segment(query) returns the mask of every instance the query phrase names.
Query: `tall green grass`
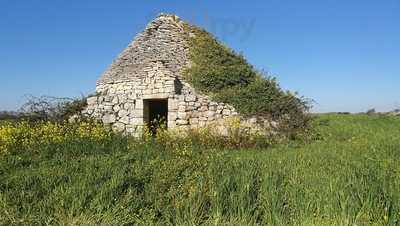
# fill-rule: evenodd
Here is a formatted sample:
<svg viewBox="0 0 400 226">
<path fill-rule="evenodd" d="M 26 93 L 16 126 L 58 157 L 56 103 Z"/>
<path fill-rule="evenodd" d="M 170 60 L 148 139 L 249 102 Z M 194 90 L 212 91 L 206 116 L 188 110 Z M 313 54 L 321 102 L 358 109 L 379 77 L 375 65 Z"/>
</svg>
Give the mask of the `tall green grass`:
<svg viewBox="0 0 400 226">
<path fill-rule="evenodd" d="M 197 146 L 183 146 L 179 149 L 166 148 L 151 142 L 137 144 L 124 137 L 118 137 L 103 143 L 73 141 L 60 144 L 43 146 L 36 152 L 13 151 L 10 155 L 0 157 L 0 223 L 4 225 L 400 225 L 400 119 L 393 117 L 374 117 L 362 115 L 320 115 L 314 122 L 320 139 L 309 144 L 291 143 L 277 145 L 265 150 L 206 150 Z"/>
</svg>

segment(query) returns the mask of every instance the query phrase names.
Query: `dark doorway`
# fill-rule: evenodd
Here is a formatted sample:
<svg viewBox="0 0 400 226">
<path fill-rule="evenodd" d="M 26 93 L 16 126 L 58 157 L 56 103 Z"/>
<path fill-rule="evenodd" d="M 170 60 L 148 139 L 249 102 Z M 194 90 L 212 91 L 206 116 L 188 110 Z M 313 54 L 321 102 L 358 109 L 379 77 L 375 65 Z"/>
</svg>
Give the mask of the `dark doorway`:
<svg viewBox="0 0 400 226">
<path fill-rule="evenodd" d="M 155 135 L 157 131 L 158 128 L 167 128 L 168 112 L 168 100 L 166 99 L 150 99 L 148 100 L 144 100 L 144 119 L 152 134 Z"/>
</svg>

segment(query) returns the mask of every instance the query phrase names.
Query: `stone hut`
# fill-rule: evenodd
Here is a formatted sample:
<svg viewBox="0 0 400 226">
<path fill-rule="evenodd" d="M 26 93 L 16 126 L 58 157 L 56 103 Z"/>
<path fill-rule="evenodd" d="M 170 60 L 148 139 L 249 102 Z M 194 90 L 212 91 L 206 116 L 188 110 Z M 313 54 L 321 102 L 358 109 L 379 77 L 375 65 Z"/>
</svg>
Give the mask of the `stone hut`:
<svg viewBox="0 0 400 226">
<path fill-rule="evenodd" d="M 116 130 L 135 135 L 139 135 L 145 125 L 160 117 L 165 119 L 167 128 L 198 128 L 220 120 L 237 115 L 237 113 L 233 107 L 227 104 L 214 102 L 207 96 L 199 93 L 189 84 L 185 80 L 183 74 L 184 69 L 190 66 L 189 53 L 189 45 L 185 38 L 188 34 L 184 27 L 184 23 L 175 15 L 160 14 L 155 20 L 149 23 L 143 32 L 139 34 L 117 58 L 100 78 L 97 83 L 96 95 L 88 98 L 88 105 L 83 113 L 87 115 L 99 119 L 104 123 L 111 125 Z"/>
</svg>

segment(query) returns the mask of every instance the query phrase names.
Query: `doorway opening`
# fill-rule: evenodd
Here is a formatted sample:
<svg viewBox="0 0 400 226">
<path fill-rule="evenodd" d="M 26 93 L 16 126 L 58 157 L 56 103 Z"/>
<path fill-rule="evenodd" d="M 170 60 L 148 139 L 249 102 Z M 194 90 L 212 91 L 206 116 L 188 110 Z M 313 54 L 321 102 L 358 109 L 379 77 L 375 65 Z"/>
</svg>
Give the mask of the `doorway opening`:
<svg viewBox="0 0 400 226">
<path fill-rule="evenodd" d="M 149 100 L 144 100 L 144 120 L 150 131 L 152 135 L 156 135 L 157 129 L 162 128 L 167 128 L 168 112 L 168 100 L 166 99 L 147 99 Z"/>
</svg>

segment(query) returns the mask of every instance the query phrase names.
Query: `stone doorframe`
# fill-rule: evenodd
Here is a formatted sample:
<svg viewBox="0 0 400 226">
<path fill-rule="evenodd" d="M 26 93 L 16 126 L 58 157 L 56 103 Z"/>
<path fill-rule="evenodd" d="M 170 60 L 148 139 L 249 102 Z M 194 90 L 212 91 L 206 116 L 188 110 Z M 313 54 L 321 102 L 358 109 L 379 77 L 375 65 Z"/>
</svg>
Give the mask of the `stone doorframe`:
<svg viewBox="0 0 400 226">
<path fill-rule="evenodd" d="M 167 100 L 168 102 L 168 111 L 167 116 L 168 120 L 167 124 L 167 128 L 174 128 L 176 125 L 178 107 L 177 106 L 177 100 L 173 97 L 175 96 L 168 93 L 164 93 L 166 94 L 151 94 L 143 95 L 141 99 L 136 101 L 141 103 L 140 104 L 142 107 L 142 114 L 141 114 L 143 121 L 143 125 L 145 124 L 146 120 L 146 111 L 149 110 L 144 108 L 146 107 L 144 103 L 146 101 L 160 99 Z"/>
</svg>

